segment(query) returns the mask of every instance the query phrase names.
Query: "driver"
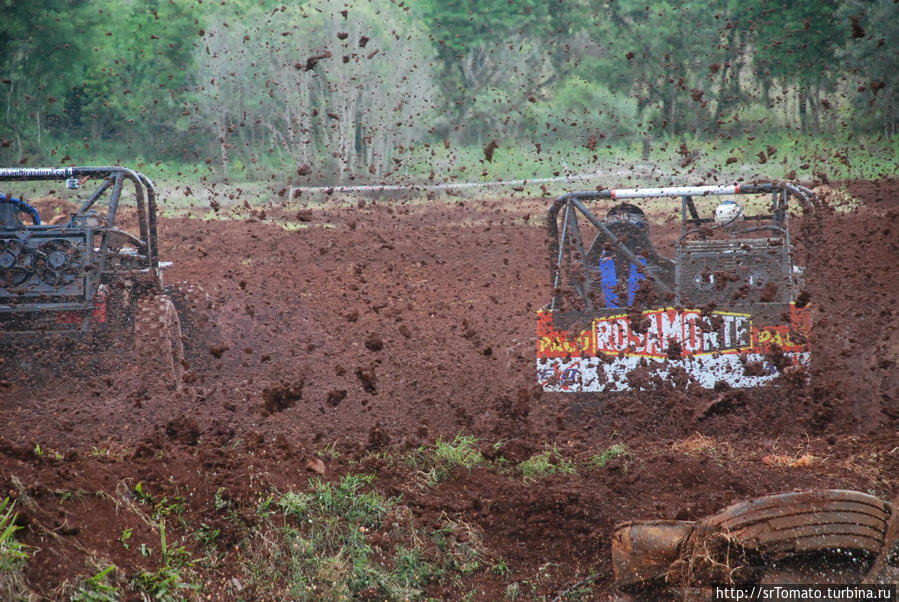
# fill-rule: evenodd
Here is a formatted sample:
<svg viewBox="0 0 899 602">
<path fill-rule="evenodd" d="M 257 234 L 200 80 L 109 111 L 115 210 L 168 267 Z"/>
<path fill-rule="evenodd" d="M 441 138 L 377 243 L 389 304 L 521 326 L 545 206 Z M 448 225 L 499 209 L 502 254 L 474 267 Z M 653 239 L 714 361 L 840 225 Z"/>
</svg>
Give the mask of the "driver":
<svg viewBox="0 0 899 602">
<path fill-rule="evenodd" d="M 633 225 L 648 235 L 649 233 L 649 222 L 644 212 L 638 206 L 628 203 L 619 203 L 608 210 L 605 219 L 607 225 L 622 223 L 628 223 Z"/>
<path fill-rule="evenodd" d="M 653 255 L 649 239 L 649 222 L 643 210 L 631 203 L 620 203 L 609 209 L 604 220 L 611 233 L 633 251 L 642 265 L 646 265 L 647 256 Z M 607 308 L 619 308 L 624 300 L 619 298 L 618 289 L 623 288 L 626 274 L 627 292 L 627 306 L 632 305 L 639 284 L 644 278 L 642 270 L 620 257 L 616 266 L 616 253 L 609 247 L 603 251 L 599 258 L 598 268 L 602 285 L 604 302 Z M 619 270 L 625 271 L 619 275 Z"/>
<path fill-rule="evenodd" d="M 715 222 L 717 226 L 725 228 L 735 226 L 743 220 L 743 207 L 734 200 L 724 200 L 715 210 Z"/>
</svg>

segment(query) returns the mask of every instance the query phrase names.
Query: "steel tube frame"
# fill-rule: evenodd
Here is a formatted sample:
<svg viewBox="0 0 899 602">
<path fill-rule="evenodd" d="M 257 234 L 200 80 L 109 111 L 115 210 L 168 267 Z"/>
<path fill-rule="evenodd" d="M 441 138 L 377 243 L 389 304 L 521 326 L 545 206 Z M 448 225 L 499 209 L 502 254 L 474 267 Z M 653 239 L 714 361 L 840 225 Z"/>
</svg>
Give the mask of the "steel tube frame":
<svg viewBox="0 0 899 602">
<path fill-rule="evenodd" d="M 805 211 L 815 214 L 818 205 L 814 194 L 810 189 L 791 184 L 762 183 L 746 185 L 707 186 L 617 189 L 606 189 L 567 193 L 555 199 L 549 208 L 547 218 L 549 237 L 550 256 L 554 258 L 552 279 L 553 291 L 550 308 L 554 309 L 559 301 L 562 266 L 565 245 L 570 232 L 569 221 L 577 219 L 570 209 L 575 208 L 612 243 L 618 252 L 642 269 L 636 254 L 608 230 L 604 223 L 599 219 L 584 205 L 584 201 L 603 199 L 620 200 L 624 199 L 681 197 L 683 230 L 686 230 L 686 216 L 688 212 L 698 220 L 692 196 L 715 196 L 772 193 L 771 218 L 776 222 L 772 229 L 782 232 L 787 238 L 787 204 L 790 196 L 796 197 Z M 648 269 L 643 272 L 662 291 L 673 294 L 672 290 Z M 558 214 L 564 206 L 565 210 L 560 236 L 558 225 Z M 764 228 L 752 228 L 753 232 Z M 583 292 L 589 292 L 589 286 Z"/>
</svg>

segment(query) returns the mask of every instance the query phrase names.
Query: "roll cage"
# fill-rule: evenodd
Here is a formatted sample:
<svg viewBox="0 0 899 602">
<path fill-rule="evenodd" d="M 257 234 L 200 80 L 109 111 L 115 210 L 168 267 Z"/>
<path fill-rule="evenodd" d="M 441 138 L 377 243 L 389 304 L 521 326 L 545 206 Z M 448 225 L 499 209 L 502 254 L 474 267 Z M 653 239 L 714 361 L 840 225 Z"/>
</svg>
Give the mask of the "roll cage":
<svg viewBox="0 0 899 602">
<path fill-rule="evenodd" d="M 157 194 L 153 182 L 144 175 L 123 166 L 100 167 L 28 168 L 0 168 L 0 191 L 5 193 L 0 205 L 13 205 L 12 210 L 32 214 L 33 225 L 26 225 L 7 209 L 0 218 L 0 316 L 3 320 L 2 330 L 40 330 L 32 324 L 49 320 L 57 325 L 67 321 L 80 323 L 82 332 L 88 329 L 101 307 L 105 311 L 106 297 L 122 287 L 138 291 L 160 289 L 162 284 L 157 235 Z M 39 223 L 34 210 L 26 201 L 14 198 L 3 182 L 63 181 L 68 189 L 75 190 L 88 182 L 96 182 L 96 188 L 81 200 L 80 206 L 66 221 L 54 224 Z M 127 183 L 131 184 L 137 220 L 137 234 L 118 228 L 119 215 Z M 58 312 L 75 312 L 80 318 L 66 318 Z"/>
<path fill-rule="evenodd" d="M 0 168 L 0 182 L 27 181 L 65 181 L 68 188 L 78 188 L 84 180 L 100 180 L 98 187 L 81 205 L 71 221 L 63 227 L 69 227 L 90 211 L 104 194 L 111 188 L 111 195 L 108 202 L 105 231 L 117 231 L 115 224 L 125 180 L 130 181 L 134 186 L 139 233 L 139 242 L 145 251 L 146 267 L 156 271 L 158 266 L 157 213 L 157 196 L 155 186 L 151 180 L 143 174 L 121 166 L 101 167 L 33 168 Z M 43 229 L 59 228 L 59 226 L 41 225 Z M 101 249 L 105 249 L 107 245 L 101 244 Z M 102 241 L 106 242 L 105 232 Z"/>
<path fill-rule="evenodd" d="M 749 185 L 608 189 L 567 193 L 557 198 L 548 209 L 547 224 L 551 273 L 552 295 L 548 310 L 561 308 L 565 279 L 582 304 L 581 310 L 590 311 L 599 309 L 597 285 L 589 275 L 595 271 L 599 253 L 613 251 L 617 266 L 635 266 L 641 280 L 645 279 L 651 282 L 655 292 L 664 296 L 666 301 L 679 305 L 700 300 L 688 298 L 686 292 L 690 287 L 685 278 L 690 270 L 684 269 L 685 265 L 702 256 L 703 269 L 708 269 L 714 254 L 731 253 L 752 245 L 751 241 L 741 241 L 737 237 L 767 232 L 777 239 L 778 253 L 783 259 L 777 269 L 782 270 L 781 277 L 791 280 L 788 202 L 791 197 L 796 199 L 805 210 L 814 210 L 814 195 L 809 189 L 791 184 L 762 183 Z M 605 223 L 586 204 L 598 200 L 622 200 L 678 197 L 681 202 L 681 235 L 677 242 L 677 257 L 674 262 L 657 254 L 647 234 L 637 231 L 633 226 Z M 745 223 L 729 232 L 733 243 L 714 244 L 704 240 L 718 228 L 712 217 L 701 217 L 693 197 L 771 195 L 766 212 L 745 216 Z M 596 229 L 596 234 L 588 248 L 582 234 L 582 221 Z M 618 269 L 619 283 L 628 270 Z"/>
</svg>

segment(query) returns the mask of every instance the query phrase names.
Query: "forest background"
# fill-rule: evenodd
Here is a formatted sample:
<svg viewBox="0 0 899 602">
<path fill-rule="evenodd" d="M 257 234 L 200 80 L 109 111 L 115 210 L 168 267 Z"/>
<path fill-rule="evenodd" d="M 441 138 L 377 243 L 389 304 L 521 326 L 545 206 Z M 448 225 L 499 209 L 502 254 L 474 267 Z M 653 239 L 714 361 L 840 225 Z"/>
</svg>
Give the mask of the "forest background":
<svg viewBox="0 0 899 602">
<path fill-rule="evenodd" d="M 0 164 L 25 166 L 120 163 L 157 173 L 223 181 L 278 179 L 296 185 L 456 181 L 544 177 L 617 165 L 654 164 L 689 171 L 701 169 L 701 179 L 725 176 L 738 168 L 775 177 L 880 177 L 896 172 L 899 5 L 895 0 L 708 0 L 698 1 L 450 0 L 317 0 L 306 2 L 175 0 L 6 0 L 0 25 Z"/>
</svg>

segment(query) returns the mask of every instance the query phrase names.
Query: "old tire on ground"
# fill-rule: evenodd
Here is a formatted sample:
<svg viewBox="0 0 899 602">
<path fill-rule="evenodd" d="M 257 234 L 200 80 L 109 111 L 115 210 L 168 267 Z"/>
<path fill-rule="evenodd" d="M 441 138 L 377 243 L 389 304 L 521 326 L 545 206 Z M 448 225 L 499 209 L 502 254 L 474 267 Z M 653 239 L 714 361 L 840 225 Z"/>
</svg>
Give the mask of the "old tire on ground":
<svg viewBox="0 0 899 602">
<path fill-rule="evenodd" d="M 180 389 L 184 373 L 184 351 L 180 319 L 174 304 L 169 296 L 164 294 L 158 294 L 140 298 L 137 302 L 134 320 L 134 341 L 136 357 L 143 377 L 147 379 L 148 383 L 161 386 L 167 389 Z"/>
</svg>

